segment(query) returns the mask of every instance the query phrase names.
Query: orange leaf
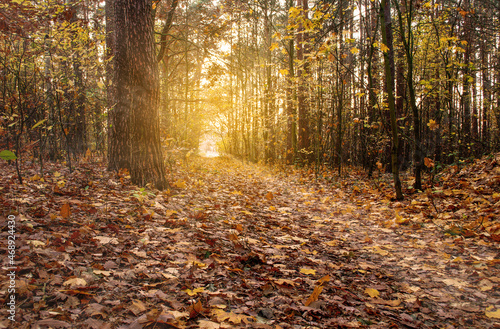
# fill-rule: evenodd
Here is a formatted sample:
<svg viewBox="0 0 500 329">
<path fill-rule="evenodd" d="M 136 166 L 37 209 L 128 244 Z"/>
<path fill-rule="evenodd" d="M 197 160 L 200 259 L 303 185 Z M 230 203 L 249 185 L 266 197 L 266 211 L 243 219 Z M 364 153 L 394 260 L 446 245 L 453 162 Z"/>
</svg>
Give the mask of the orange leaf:
<svg viewBox="0 0 500 329">
<path fill-rule="evenodd" d="M 319 296 L 323 289 L 323 286 L 316 286 L 313 292 L 307 300 L 304 305 L 307 306 L 308 306 L 312 303 L 318 300 Z"/>
<path fill-rule="evenodd" d="M 434 166 L 434 161 L 432 159 L 425 157 L 424 159 L 424 163 L 426 167 L 431 168 Z"/>
<path fill-rule="evenodd" d="M 200 300 L 194 304 L 190 305 L 188 309 L 190 318 L 194 318 L 198 316 L 203 310 L 203 308 Z"/>
<path fill-rule="evenodd" d="M 325 276 L 318 280 L 317 284 L 320 285 L 321 285 L 326 282 L 329 282 L 331 278 L 330 279 L 330 275 L 325 275 Z"/>
<path fill-rule="evenodd" d="M 265 197 L 266 197 L 267 200 L 271 201 L 273 198 L 273 194 L 272 192 L 268 192 Z"/>
<path fill-rule="evenodd" d="M 61 216 L 65 219 L 69 218 L 71 214 L 70 207 L 69 203 L 65 203 L 61 208 L 60 212 Z"/>
</svg>

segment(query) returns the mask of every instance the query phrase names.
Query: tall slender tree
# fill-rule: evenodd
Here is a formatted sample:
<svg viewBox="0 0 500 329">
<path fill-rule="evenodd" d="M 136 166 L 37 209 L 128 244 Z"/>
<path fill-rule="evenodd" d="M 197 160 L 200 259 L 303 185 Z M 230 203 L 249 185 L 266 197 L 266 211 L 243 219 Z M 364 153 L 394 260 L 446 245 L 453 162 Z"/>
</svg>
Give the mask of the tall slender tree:
<svg viewBox="0 0 500 329">
<path fill-rule="evenodd" d="M 399 173 L 399 165 L 397 153 L 398 151 L 398 141 L 399 141 L 396 115 L 394 91 L 394 57 L 393 42 L 392 25 L 390 1 L 382 0 L 380 8 L 381 16 L 381 25 L 382 39 L 383 43 L 387 48 L 384 54 L 384 61 L 385 75 L 386 79 L 385 84 L 387 95 L 387 100 L 390 114 L 391 130 L 392 143 L 391 152 L 391 165 L 396 195 L 396 199 L 400 200 L 403 199 L 402 188 Z"/>
</svg>

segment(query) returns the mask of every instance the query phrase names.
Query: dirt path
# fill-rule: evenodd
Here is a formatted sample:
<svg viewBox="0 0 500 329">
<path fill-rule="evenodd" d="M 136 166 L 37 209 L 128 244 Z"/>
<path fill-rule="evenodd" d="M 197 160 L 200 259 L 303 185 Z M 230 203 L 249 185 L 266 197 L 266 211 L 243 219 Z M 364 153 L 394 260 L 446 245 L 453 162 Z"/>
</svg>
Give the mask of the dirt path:
<svg viewBox="0 0 500 329">
<path fill-rule="evenodd" d="M 24 188 L 9 183 L 14 174 L 2 178 L 4 206 L 18 209 L 18 281 L 19 308 L 17 312 L 18 328 L 43 327 L 93 328 L 361 328 L 500 328 L 496 307 L 500 307 L 498 251 L 496 245 L 477 238 L 469 239 L 444 234 L 439 225 L 419 217 L 418 202 L 403 204 L 372 197 L 360 190 L 347 194 L 341 185 L 321 183 L 294 173 L 287 175 L 268 172 L 263 168 L 225 159 L 194 159 L 188 169 L 177 172 L 173 191 L 151 194 L 128 185 L 126 175 L 115 176 L 93 166 L 84 167 L 70 175 L 62 170 L 47 176 L 44 182 L 33 178 Z M 71 215 L 61 212 L 64 204 L 70 204 Z M 63 187 L 55 187 L 61 176 L 67 180 Z M 415 209 L 415 214 L 409 215 L 400 209 Z M 4 284 L 2 298 L 7 298 Z M 5 319 L 0 325 L 10 325 Z M 5 307 L 0 315 L 7 315 Z"/>
</svg>

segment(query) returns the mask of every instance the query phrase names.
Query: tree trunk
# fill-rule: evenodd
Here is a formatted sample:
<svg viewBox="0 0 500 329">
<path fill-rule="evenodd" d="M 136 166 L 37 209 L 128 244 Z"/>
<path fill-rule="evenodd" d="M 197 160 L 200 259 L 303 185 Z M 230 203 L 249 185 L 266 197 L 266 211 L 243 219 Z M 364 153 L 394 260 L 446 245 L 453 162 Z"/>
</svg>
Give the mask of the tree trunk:
<svg viewBox="0 0 500 329">
<path fill-rule="evenodd" d="M 160 139 L 158 104 L 158 77 L 153 35 L 154 20 L 151 2 L 144 0 L 116 0 L 115 4 L 116 34 L 115 69 L 116 105 L 112 113 L 112 130 L 111 141 L 113 153 L 110 153 L 109 166 L 112 169 L 128 168 L 130 172 L 133 183 L 142 186 L 151 183 L 158 189 L 165 189 L 168 185 L 166 178 Z"/>
<path fill-rule="evenodd" d="M 288 67 L 289 75 L 287 81 L 286 95 L 287 121 L 287 144 L 286 157 L 287 163 L 291 164 L 294 163 L 297 151 L 297 126 L 296 95 L 296 91 L 293 87 L 295 75 L 294 60 L 295 62 L 295 43 L 293 38 L 291 37 L 288 42 Z M 289 0 L 287 3 L 287 12 L 293 5 L 293 0 Z"/>
<path fill-rule="evenodd" d="M 409 96 L 409 101 L 412 112 L 413 122 L 414 151 L 413 155 L 415 179 L 414 189 L 418 190 L 422 190 L 422 182 L 421 175 L 423 166 L 423 162 L 421 132 L 421 121 L 419 111 L 417 107 L 415 88 L 413 80 L 414 70 L 414 56 L 413 58 L 414 41 L 412 29 L 413 7 L 412 0 L 404 2 L 405 7 L 404 12 L 397 6 L 399 25 L 401 33 L 401 37 L 406 57 L 407 69 L 407 81 Z M 403 17 L 406 19 L 406 25 L 404 24 Z M 408 35 L 406 38 L 405 31 L 407 31 Z"/>
<path fill-rule="evenodd" d="M 303 24 L 299 24 L 297 36 L 297 44 L 298 48 L 297 53 L 297 58 L 300 64 L 298 71 L 298 81 L 299 79 L 297 102 L 298 100 L 298 146 L 299 152 L 302 152 L 304 159 L 308 159 L 309 155 L 308 154 L 310 145 L 309 126 L 309 116 L 308 101 L 306 93 L 306 77 L 308 72 L 307 63 L 304 56 L 307 48 L 305 44 L 307 41 L 306 33 L 304 30 Z M 307 19 L 308 0 L 297 0 L 298 4 L 303 10 L 304 19 Z"/>
<path fill-rule="evenodd" d="M 385 84 L 387 95 L 390 115 L 392 138 L 391 159 L 393 179 L 394 181 L 396 196 L 396 200 L 402 200 L 403 198 L 401 183 L 399 175 L 399 163 L 397 155 L 398 145 L 398 134 L 394 94 L 394 56 L 392 32 L 392 26 L 390 5 L 389 1 L 383 0 L 381 2 L 381 13 L 382 19 L 381 28 L 383 44 L 387 46 L 388 50 L 384 52 Z"/>
<path fill-rule="evenodd" d="M 115 21 L 114 0 L 106 0 L 105 7 L 105 17 L 106 35 L 105 39 L 106 45 L 106 51 L 105 55 L 106 63 L 106 93 L 107 101 L 106 105 L 108 110 L 108 139 L 107 143 L 108 153 L 108 157 L 110 157 L 113 150 L 113 146 L 110 142 L 113 129 L 112 127 L 113 109 L 115 105 L 115 87 L 113 83 L 114 81 L 114 66 L 115 60 L 114 56 L 115 48 L 115 39 L 116 35 L 115 30 Z"/>
</svg>

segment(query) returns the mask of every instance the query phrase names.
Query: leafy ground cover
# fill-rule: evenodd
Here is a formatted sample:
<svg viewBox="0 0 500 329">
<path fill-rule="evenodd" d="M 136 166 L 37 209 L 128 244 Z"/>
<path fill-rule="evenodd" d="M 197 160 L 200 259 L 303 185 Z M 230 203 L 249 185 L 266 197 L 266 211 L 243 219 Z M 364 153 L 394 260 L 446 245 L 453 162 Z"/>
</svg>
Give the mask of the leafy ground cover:
<svg viewBox="0 0 500 329">
<path fill-rule="evenodd" d="M 2 266 L 8 268 L 7 214 L 16 214 L 16 324 L 7 319 L 8 278 L 2 270 L 0 293 L 0 328 L 229 328 L 233 327 L 268 328 L 491 328 L 500 326 L 500 257 L 498 247 L 500 239 L 500 154 L 460 167 L 450 167 L 427 183 L 425 192 L 406 190 L 406 201 L 391 201 L 392 191 L 389 177 L 382 175 L 370 180 L 353 170 L 340 179 L 326 172 L 286 169 L 286 172 L 224 158 L 191 158 L 188 163 L 174 168 L 171 190 L 160 192 L 131 185 L 127 173 L 108 173 L 101 164 L 89 161 L 81 164 L 71 174 L 65 167 L 52 165 L 42 177 L 34 168 L 25 169 L 28 178 L 24 185 L 18 185 L 13 167 L 2 163 L 0 183 Z"/>
</svg>

